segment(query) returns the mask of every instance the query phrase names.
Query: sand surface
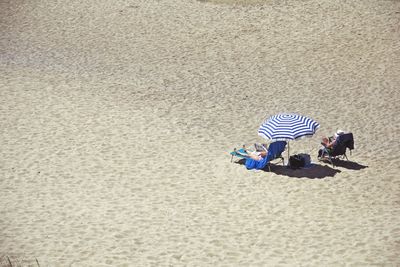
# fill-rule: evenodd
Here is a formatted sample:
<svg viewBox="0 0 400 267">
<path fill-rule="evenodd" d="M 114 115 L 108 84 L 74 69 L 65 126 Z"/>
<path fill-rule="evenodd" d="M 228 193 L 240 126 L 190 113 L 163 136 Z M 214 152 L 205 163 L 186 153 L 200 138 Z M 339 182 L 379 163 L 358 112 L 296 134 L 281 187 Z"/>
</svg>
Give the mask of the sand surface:
<svg viewBox="0 0 400 267">
<path fill-rule="evenodd" d="M 263 4 L 234 5 L 195 1 L 170 0 L 102 1 L 53 1 L 1 0 L 0 6 L 0 266 L 33 266 L 39 262 L 41 266 L 400 266 L 400 146 L 397 140 L 400 133 L 400 1 L 364 1 L 267 1 Z M 315 166 L 309 170 L 289 171 L 281 165 L 272 166 L 272 172 L 248 172 L 242 165 L 230 163 L 229 151 L 245 143 L 263 142 L 257 135 L 258 127 L 265 118 L 279 112 L 295 112 L 311 117 L 322 125 L 313 138 L 290 143 L 290 153 L 311 153 Z M 354 132 L 356 147 L 348 161 L 334 168 L 315 159 L 321 137 L 331 134 L 338 129 Z"/>
</svg>

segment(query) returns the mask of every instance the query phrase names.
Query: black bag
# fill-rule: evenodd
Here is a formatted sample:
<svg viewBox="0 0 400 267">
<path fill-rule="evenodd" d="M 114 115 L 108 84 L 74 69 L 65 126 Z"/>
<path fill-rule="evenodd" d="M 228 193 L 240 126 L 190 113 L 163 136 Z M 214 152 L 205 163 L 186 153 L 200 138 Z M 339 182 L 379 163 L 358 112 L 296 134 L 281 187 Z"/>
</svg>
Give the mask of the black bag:
<svg viewBox="0 0 400 267">
<path fill-rule="evenodd" d="M 297 169 L 301 168 L 305 166 L 305 162 L 304 158 L 300 155 L 291 155 L 289 159 L 289 167 L 292 169 Z"/>
<path fill-rule="evenodd" d="M 302 159 L 304 163 L 304 166 L 301 167 L 307 167 L 311 166 L 311 158 L 309 154 L 303 153 L 299 153 L 301 154 L 298 154 Z"/>
</svg>

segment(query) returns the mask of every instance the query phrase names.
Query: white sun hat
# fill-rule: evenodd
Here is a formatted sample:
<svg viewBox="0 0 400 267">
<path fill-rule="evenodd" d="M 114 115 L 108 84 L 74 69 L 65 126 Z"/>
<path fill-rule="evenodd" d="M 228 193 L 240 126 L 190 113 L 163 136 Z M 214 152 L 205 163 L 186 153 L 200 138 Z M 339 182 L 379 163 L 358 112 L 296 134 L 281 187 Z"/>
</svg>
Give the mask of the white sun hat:
<svg viewBox="0 0 400 267">
<path fill-rule="evenodd" d="M 335 138 L 340 135 L 344 134 L 345 132 L 342 130 L 337 130 L 337 132 L 335 134 Z"/>
</svg>

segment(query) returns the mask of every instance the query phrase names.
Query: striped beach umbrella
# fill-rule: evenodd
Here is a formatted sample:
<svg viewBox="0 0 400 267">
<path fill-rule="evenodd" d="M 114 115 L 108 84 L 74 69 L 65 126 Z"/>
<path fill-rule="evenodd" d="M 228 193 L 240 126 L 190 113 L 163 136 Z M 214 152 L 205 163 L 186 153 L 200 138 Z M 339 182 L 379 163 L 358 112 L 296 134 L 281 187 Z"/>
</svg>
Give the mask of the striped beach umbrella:
<svg viewBox="0 0 400 267">
<path fill-rule="evenodd" d="M 311 137 L 316 132 L 320 125 L 315 121 L 307 117 L 292 113 L 282 113 L 270 117 L 262 123 L 258 131 L 259 135 L 269 140 L 276 141 L 284 141 L 297 140 L 306 137 Z M 289 155 L 289 148 L 288 153 Z"/>
</svg>

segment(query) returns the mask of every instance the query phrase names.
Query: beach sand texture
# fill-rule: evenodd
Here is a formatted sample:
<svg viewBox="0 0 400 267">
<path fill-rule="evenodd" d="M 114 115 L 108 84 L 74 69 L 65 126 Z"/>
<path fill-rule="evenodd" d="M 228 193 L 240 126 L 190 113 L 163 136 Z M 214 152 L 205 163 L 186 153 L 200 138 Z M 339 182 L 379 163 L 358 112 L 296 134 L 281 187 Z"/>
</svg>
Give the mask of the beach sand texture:
<svg viewBox="0 0 400 267">
<path fill-rule="evenodd" d="M 363 0 L 268 1 L 264 4 L 234 5 L 195 1 L 169 0 L 44 1 L 2 0 L 0 4 L 0 148 L 0 266 L 7 266 L 9 258 L 15 265 L 32 266 L 38 261 L 41 266 L 400 266 L 400 147 L 397 140 L 400 134 L 400 22 L 400 2 Z M 316 166 L 308 170 L 290 171 L 279 165 L 273 166 L 272 173 L 247 171 L 242 165 L 230 163 L 229 151 L 245 143 L 264 142 L 257 135 L 258 127 L 266 117 L 281 112 L 295 112 L 311 117 L 322 125 L 314 137 L 290 143 L 290 153 L 310 153 Z M 321 136 L 333 134 L 338 129 L 354 132 L 356 146 L 349 160 L 334 168 L 315 159 Z"/>
</svg>

